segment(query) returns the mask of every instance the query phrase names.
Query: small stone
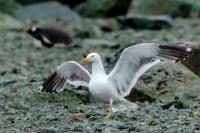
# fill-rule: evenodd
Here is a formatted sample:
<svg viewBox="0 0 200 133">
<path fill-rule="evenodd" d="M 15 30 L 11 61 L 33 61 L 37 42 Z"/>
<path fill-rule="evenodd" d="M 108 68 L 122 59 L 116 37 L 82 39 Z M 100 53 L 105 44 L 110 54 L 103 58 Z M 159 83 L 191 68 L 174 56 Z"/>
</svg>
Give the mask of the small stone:
<svg viewBox="0 0 200 133">
<path fill-rule="evenodd" d="M 58 129 L 53 127 L 48 127 L 50 128 L 43 128 L 39 129 L 39 133 L 58 133 Z"/>
<path fill-rule="evenodd" d="M 190 112 L 190 116 L 196 118 L 200 115 L 199 114 L 198 112 L 191 111 L 193 112 Z"/>
<path fill-rule="evenodd" d="M 58 119 L 58 118 L 54 116 L 48 115 L 47 117 L 46 115 L 46 120 L 50 122 L 55 121 L 59 120 Z"/>
<path fill-rule="evenodd" d="M 86 119 L 86 117 L 84 113 L 76 113 L 78 114 L 74 114 L 70 117 L 74 120 L 82 121 Z"/>
</svg>

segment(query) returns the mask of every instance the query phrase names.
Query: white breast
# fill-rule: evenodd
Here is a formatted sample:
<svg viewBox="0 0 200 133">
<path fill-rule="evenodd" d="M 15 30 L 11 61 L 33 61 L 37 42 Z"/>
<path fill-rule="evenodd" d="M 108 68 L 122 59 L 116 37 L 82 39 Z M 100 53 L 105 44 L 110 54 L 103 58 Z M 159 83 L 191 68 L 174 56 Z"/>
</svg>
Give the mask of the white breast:
<svg viewBox="0 0 200 133">
<path fill-rule="evenodd" d="M 100 100 L 105 102 L 109 102 L 111 98 L 112 99 L 113 99 L 118 96 L 117 92 L 116 91 L 110 83 L 108 82 L 107 77 L 103 76 L 105 77 L 99 76 L 94 77 L 96 78 L 92 78 L 89 84 L 89 90 L 92 95 L 96 98 Z"/>
</svg>

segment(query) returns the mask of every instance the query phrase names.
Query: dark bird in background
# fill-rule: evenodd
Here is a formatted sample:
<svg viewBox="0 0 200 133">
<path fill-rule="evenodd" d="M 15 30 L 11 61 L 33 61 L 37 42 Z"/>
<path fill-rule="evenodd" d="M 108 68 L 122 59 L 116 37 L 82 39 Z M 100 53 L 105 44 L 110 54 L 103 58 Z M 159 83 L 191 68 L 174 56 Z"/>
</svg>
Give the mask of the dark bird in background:
<svg viewBox="0 0 200 133">
<path fill-rule="evenodd" d="M 62 30 L 54 28 L 45 28 L 33 26 L 32 27 L 25 29 L 27 28 L 21 29 L 21 32 L 26 33 L 27 33 L 33 37 L 38 40 L 46 47 L 50 48 L 54 46 L 54 45 L 58 46 L 62 46 L 63 47 L 65 45 L 69 47 L 72 47 L 79 46 L 73 42 L 73 40 L 72 36 L 68 33 Z"/>
</svg>

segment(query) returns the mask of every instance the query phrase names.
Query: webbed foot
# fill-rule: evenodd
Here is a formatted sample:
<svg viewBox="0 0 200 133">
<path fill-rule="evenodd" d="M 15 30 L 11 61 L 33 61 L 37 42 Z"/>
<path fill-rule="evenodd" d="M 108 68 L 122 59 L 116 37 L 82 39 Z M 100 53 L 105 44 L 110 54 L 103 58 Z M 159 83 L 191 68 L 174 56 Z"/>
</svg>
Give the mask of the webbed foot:
<svg viewBox="0 0 200 133">
<path fill-rule="evenodd" d="M 107 122 L 111 119 L 112 113 L 112 108 L 110 106 L 109 111 L 109 112 L 104 118 L 103 116 L 103 121 L 106 122 Z"/>
</svg>

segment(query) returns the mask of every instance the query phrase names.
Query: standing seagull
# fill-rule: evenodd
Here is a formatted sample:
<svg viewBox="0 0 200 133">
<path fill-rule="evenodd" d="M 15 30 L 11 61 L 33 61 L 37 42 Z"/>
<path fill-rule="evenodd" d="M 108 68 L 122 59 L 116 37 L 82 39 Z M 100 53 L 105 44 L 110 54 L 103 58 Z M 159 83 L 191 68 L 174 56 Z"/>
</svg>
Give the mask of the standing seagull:
<svg viewBox="0 0 200 133">
<path fill-rule="evenodd" d="M 174 62 L 178 62 L 188 57 L 192 53 L 192 49 L 190 48 L 179 46 L 174 46 L 166 45 L 151 43 L 144 43 L 132 46 L 131 46 L 123 50 L 123 51 L 116 65 L 113 69 L 108 75 L 106 74 L 99 54 L 95 53 L 91 53 L 85 58 L 80 61 L 85 64 L 90 62 L 92 65 L 92 75 L 87 70 L 77 63 L 73 61 L 69 61 L 64 63 L 57 67 L 56 71 L 52 74 L 50 76 L 42 85 L 41 90 L 47 92 L 62 91 L 67 83 L 75 85 L 87 86 L 91 94 L 96 98 L 102 101 L 109 103 L 111 107 L 107 116 L 104 117 L 105 122 L 110 119 L 112 112 L 114 112 L 129 109 L 135 110 L 139 107 L 134 103 L 127 101 L 124 97 L 129 94 L 139 78 L 143 73 L 155 65 L 164 60 L 170 60 Z"/>
<path fill-rule="evenodd" d="M 64 44 L 70 46 L 74 46 L 73 39 L 69 34 L 70 33 L 64 32 L 66 31 L 59 30 L 55 28 L 42 28 L 34 26 L 31 27 L 26 29 L 22 29 L 21 32 L 27 33 L 31 35 L 33 37 L 38 40 L 46 47 L 50 48 L 54 46 L 54 44 Z"/>
</svg>

